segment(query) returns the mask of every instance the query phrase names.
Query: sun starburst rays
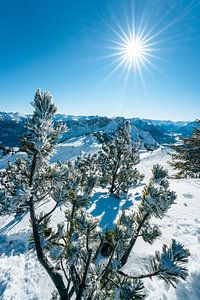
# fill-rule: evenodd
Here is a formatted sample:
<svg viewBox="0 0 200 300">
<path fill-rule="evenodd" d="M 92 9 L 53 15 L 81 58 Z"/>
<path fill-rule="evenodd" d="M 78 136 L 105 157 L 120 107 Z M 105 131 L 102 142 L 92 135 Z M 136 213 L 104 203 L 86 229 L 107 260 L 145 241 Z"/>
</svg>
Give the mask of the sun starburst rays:
<svg viewBox="0 0 200 300">
<path fill-rule="evenodd" d="M 109 53 L 103 57 L 111 61 L 107 65 L 108 73 L 104 81 L 105 81 L 111 77 L 116 73 L 127 82 L 130 77 L 136 81 L 140 80 L 143 81 L 148 73 L 153 79 L 155 70 L 162 74 L 160 69 L 164 63 L 166 63 L 165 55 L 167 50 L 168 40 L 171 40 L 171 35 L 166 34 L 167 30 L 175 23 L 170 22 L 170 24 L 164 24 L 165 16 L 163 15 L 159 18 L 152 16 L 152 10 L 150 13 L 142 9 L 140 11 L 133 0 L 129 12 L 126 8 L 117 15 L 116 12 L 110 15 L 110 21 L 103 20 L 107 27 L 108 36 L 107 37 L 108 43 L 106 47 Z M 167 16 L 171 11 L 166 11 Z M 156 10 L 153 15 L 157 16 Z"/>
<path fill-rule="evenodd" d="M 147 25 L 140 23 L 137 27 L 134 22 L 126 22 L 127 27 L 126 31 L 119 22 L 118 23 L 115 18 L 114 22 L 116 26 L 109 26 L 112 31 L 114 36 L 110 41 L 111 45 L 110 47 L 111 52 L 106 58 L 112 59 L 112 65 L 116 65 L 108 76 L 108 78 L 112 76 L 115 72 L 120 70 L 122 74 L 125 74 L 125 80 L 127 81 L 131 73 L 138 74 L 142 80 L 142 69 L 155 68 L 154 63 L 151 61 L 154 59 L 159 58 L 156 54 L 158 41 L 159 40 L 155 39 L 156 33 L 152 31 L 152 27 L 147 31 Z"/>
<path fill-rule="evenodd" d="M 127 73 L 126 78 L 127 80 L 131 71 L 138 72 L 141 77 L 141 69 L 144 64 L 149 64 L 150 60 L 153 56 L 154 55 L 150 53 L 153 52 L 153 47 L 149 46 L 145 39 L 144 39 L 140 36 L 134 33 L 132 33 L 131 37 L 130 34 L 125 37 L 123 36 L 120 41 L 117 41 L 117 45 L 113 47 L 113 51 L 115 55 L 115 57 L 116 63 L 123 62 L 124 62 L 124 67 L 122 71 Z"/>
<path fill-rule="evenodd" d="M 158 72 L 164 76 L 166 75 L 164 69 L 169 62 L 171 63 L 169 52 L 178 46 L 178 42 L 179 40 L 187 37 L 187 31 L 183 32 L 179 32 L 177 29 L 177 25 L 181 20 L 187 16 L 188 12 L 195 8 L 195 4 L 188 4 L 186 9 L 183 12 L 182 8 L 177 8 L 180 10 L 180 14 L 174 19 L 174 8 L 177 4 L 167 5 L 165 10 L 161 11 L 159 6 L 154 7 L 141 1 L 130 0 L 128 6 L 126 5 L 120 7 L 116 7 L 109 12 L 109 18 L 103 18 L 105 34 L 103 31 L 103 39 L 102 43 L 103 47 L 103 51 L 101 59 L 106 59 L 107 63 L 102 69 L 107 72 L 104 76 L 103 83 L 104 83 L 114 75 L 118 74 L 119 79 L 125 79 L 125 86 L 129 78 L 132 78 L 131 85 L 133 82 L 137 83 L 133 86 L 138 88 L 139 81 L 147 83 L 147 75 L 150 75 L 152 79 L 156 80 L 156 73 Z"/>
</svg>

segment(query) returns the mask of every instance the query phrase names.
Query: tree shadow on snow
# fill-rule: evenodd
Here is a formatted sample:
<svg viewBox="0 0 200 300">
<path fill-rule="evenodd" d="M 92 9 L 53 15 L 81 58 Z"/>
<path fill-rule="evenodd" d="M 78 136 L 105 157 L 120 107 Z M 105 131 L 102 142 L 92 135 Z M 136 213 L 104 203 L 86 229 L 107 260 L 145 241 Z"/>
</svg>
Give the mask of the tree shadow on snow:
<svg viewBox="0 0 200 300">
<path fill-rule="evenodd" d="M 133 193 L 135 194 L 130 194 L 129 197 L 134 197 L 134 200 L 137 201 L 141 201 L 141 193 L 137 192 Z"/>
<path fill-rule="evenodd" d="M 119 199 L 104 192 L 99 192 L 94 194 L 90 201 L 90 213 L 95 217 L 100 217 L 101 221 L 100 219 L 99 225 L 102 229 L 104 231 L 107 229 L 113 229 L 115 225 L 115 223 L 117 216 L 120 212 L 121 211 L 128 208 L 134 204 L 130 198 L 130 197 L 123 198 L 119 198 Z"/>
<path fill-rule="evenodd" d="M 192 272 L 189 277 L 187 281 L 187 283 L 179 283 L 179 285 L 176 291 L 176 294 L 177 300 L 187 299 L 190 300 L 199 300 L 200 298 L 200 289 L 199 285 L 200 279 L 200 273 L 198 272 Z"/>
<path fill-rule="evenodd" d="M 4 281 L 0 281 L 0 300 L 3 300 L 3 296 L 5 289 L 6 291 L 7 285 L 8 282 Z"/>
<path fill-rule="evenodd" d="M 0 246 L 1 244 L 0 251 L 0 255 L 10 256 L 19 255 L 25 253 L 27 250 L 27 242 L 29 234 L 26 232 L 19 233 L 8 235 L 1 235 L 0 238 Z"/>
<path fill-rule="evenodd" d="M 9 222 L 4 226 L 1 228 L 0 229 L 0 235 L 4 234 L 8 232 L 21 221 L 26 214 L 27 213 L 24 213 L 15 217 Z"/>
</svg>

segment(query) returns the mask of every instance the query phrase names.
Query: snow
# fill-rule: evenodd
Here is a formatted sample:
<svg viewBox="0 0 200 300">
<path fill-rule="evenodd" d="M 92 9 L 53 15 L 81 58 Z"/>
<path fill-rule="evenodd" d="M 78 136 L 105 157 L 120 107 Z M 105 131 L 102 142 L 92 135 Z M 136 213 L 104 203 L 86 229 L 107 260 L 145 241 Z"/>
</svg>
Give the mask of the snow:
<svg viewBox="0 0 200 300">
<path fill-rule="evenodd" d="M 1 299 L 8 300 L 22 300 L 20 299 L 33 300 L 40 299 L 42 300 L 51 298 L 50 297 L 53 286 L 49 279 L 43 271 L 41 267 L 33 254 L 28 252 L 25 254 L 6 256 L 2 257 L 0 261 L 1 265 L 0 276 L 0 280 L 1 284 L 0 291 Z"/>
<path fill-rule="evenodd" d="M 58 160 L 63 161 L 74 159 L 81 153 L 81 151 L 89 153 L 92 153 L 98 151 L 99 147 L 99 143 L 98 143 L 96 138 L 92 135 L 87 135 L 89 136 L 85 136 L 77 138 L 77 137 L 69 139 L 68 142 L 63 143 L 58 146 L 56 153 L 51 160 L 52 164 Z"/>
<path fill-rule="evenodd" d="M 155 250 L 161 250 L 163 243 L 170 244 L 173 238 L 182 243 L 189 249 L 191 254 L 188 266 L 189 272 L 189 276 L 186 282 L 179 283 L 176 289 L 167 285 L 161 280 L 156 278 L 148 279 L 144 279 L 145 286 L 148 300 L 200 300 L 200 294 L 200 203 L 199 199 L 200 189 L 200 180 L 194 179 L 171 179 L 170 180 L 170 188 L 176 192 L 177 196 L 176 204 L 171 207 L 163 220 L 154 219 L 152 223 L 157 224 L 162 232 L 162 236 L 152 245 L 145 243 L 139 238 L 126 266 L 124 268 L 127 273 L 132 274 L 146 273 L 145 264 L 148 260 L 148 256 L 154 254 Z M 52 283 L 48 276 L 40 265 L 33 251 L 28 250 L 28 241 L 30 237 L 29 214 L 27 213 L 21 218 L 7 217 L 5 216 L 0 218 L 0 299 L 5 300 L 45 300 L 50 299 L 50 295 L 54 288 Z M 135 209 L 140 201 L 140 194 L 143 184 L 135 189 L 132 189 L 127 200 L 123 198 L 119 200 L 108 196 L 104 190 L 97 190 L 92 200 L 92 204 L 90 210 L 94 216 L 101 219 L 100 224 L 104 230 L 108 225 L 111 229 L 116 220 L 118 215 L 124 207 Z M 59 147 L 52 161 L 61 160 L 72 159 L 82 151 L 96 152 L 99 146 L 95 138 L 91 136 L 71 139 Z M 169 170 L 171 176 L 173 173 L 168 164 L 170 158 L 168 154 L 169 150 L 165 148 L 161 148 L 151 152 L 140 151 L 141 161 L 138 167 L 139 171 L 145 175 L 145 181 L 147 181 L 151 175 L 151 169 L 154 164 L 158 163 L 164 166 Z M 18 153 L 0 160 L 0 168 L 5 168 L 8 161 L 13 160 L 22 154 Z M 52 221 L 55 226 L 56 220 L 60 219 L 63 212 L 58 208 L 53 215 Z M 51 203 L 46 203 L 46 207 L 50 208 Z"/>
<path fill-rule="evenodd" d="M 190 251 L 191 255 L 188 267 L 189 269 L 190 275 L 186 283 L 184 282 L 180 284 L 176 289 L 169 287 L 159 279 L 145 280 L 145 285 L 147 289 L 148 296 L 147 299 L 173 299 L 182 299 L 195 300 L 200 299 L 200 288 L 198 280 L 200 279 L 200 259 L 198 255 L 200 248 L 200 231 L 199 227 L 200 221 L 200 205 L 198 200 L 200 188 L 200 180 L 187 179 L 179 180 L 171 179 L 170 182 L 171 189 L 176 191 L 177 195 L 176 204 L 172 206 L 165 218 L 159 221 L 155 219 L 155 223 L 158 224 L 162 232 L 162 237 L 155 242 L 153 246 L 145 244 L 139 239 L 134 252 L 125 268 L 127 272 L 133 273 L 137 261 L 138 269 L 141 268 L 141 260 L 144 266 L 147 259 L 147 254 L 153 255 L 156 250 L 160 250 L 163 243 L 171 244 L 171 238 L 175 238 L 180 242 L 184 244 Z M 168 149 L 163 148 L 151 152 L 141 153 L 141 162 L 138 167 L 140 171 L 144 173 L 147 181 L 151 174 L 151 169 L 154 164 L 158 163 L 168 168 L 170 174 L 174 174 L 167 163 L 170 159 L 168 153 Z M 136 200 L 139 200 L 139 193 L 142 189 L 142 186 L 132 191 L 135 200 L 135 204 L 137 204 Z M 111 211 L 111 220 L 113 216 L 111 208 L 108 206 L 103 215 L 107 217 Z M 140 271 L 146 271 L 145 269 Z"/>
<path fill-rule="evenodd" d="M 97 191 L 92 198 L 91 201 L 92 204 L 88 210 L 94 217 L 100 218 L 100 222 L 99 223 L 103 231 L 105 231 L 107 227 L 108 228 L 110 229 L 114 229 L 114 224 L 116 223 L 118 216 L 122 211 L 124 209 L 126 209 L 132 206 L 133 204 L 132 198 L 128 197 L 128 199 L 123 199 L 123 198 L 119 200 L 114 197 L 108 195 L 108 193 L 104 191 L 106 190 L 102 190 L 98 189 L 101 191 Z"/>
<path fill-rule="evenodd" d="M 29 216 L 27 213 L 23 218 L 19 219 L 12 217 L 2 217 L 0 220 L 0 242 L 1 246 L 0 253 L 0 299 L 5 300 L 22 300 L 20 299 L 33 300 L 40 299 L 42 300 L 49 299 L 53 289 L 53 285 L 50 279 L 46 275 L 42 267 L 37 260 L 34 251 L 28 251 L 28 240 L 30 236 L 30 230 L 27 230 L 27 225 L 29 222 Z"/>
<path fill-rule="evenodd" d="M 51 158 L 51 163 L 54 163 L 58 161 L 58 160 L 62 161 L 71 160 L 75 159 L 77 155 L 79 155 L 83 150 L 83 152 L 92 153 L 97 152 L 99 148 L 99 143 L 96 138 L 92 135 L 86 135 L 88 136 L 77 137 L 71 138 L 67 140 L 68 141 L 60 144 L 59 143 L 55 155 Z M 5 169 L 9 161 L 10 162 L 14 162 L 17 158 L 21 157 L 25 157 L 27 155 L 23 152 L 18 152 L 16 153 L 10 153 L 0 158 L 0 169 Z"/>
<path fill-rule="evenodd" d="M 152 300 L 156 299 L 163 300 L 171 299 L 172 300 L 178 299 L 179 300 L 200 300 L 200 255 L 200 204 L 199 200 L 200 186 L 200 180 L 196 179 L 170 179 L 170 189 L 176 191 L 177 197 L 176 204 L 171 207 L 164 219 L 160 220 L 154 220 L 154 223 L 159 226 L 162 233 L 162 237 L 155 241 L 153 245 L 144 244 L 142 240 L 138 239 L 134 251 L 134 255 L 131 256 L 126 267 L 126 271 L 132 273 L 132 266 L 136 264 L 138 257 L 142 260 L 144 265 L 148 254 L 149 255 L 153 255 L 156 250 L 161 250 L 162 243 L 169 244 L 173 238 L 182 243 L 185 247 L 189 249 L 191 255 L 189 259 L 188 270 L 189 268 L 189 276 L 186 282 L 180 282 L 176 289 L 168 286 L 162 281 L 156 278 L 152 279 L 145 279 L 144 283 L 147 289 L 148 294 L 147 299 Z M 169 150 L 165 149 L 159 149 L 143 158 L 138 167 L 146 176 L 146 178 L 150 177 L 150 171 L 152 166 L 157 163 L 167 167 L 169 171 L 169 174 L 174 174 L 167 163 L 170 159 L 168 154 Z M 140 263 L 138 265 L 138 269 L 142 267 Z M 141 272 L 146 272 L 146 270 L 142 268 Z"/>
</svg>

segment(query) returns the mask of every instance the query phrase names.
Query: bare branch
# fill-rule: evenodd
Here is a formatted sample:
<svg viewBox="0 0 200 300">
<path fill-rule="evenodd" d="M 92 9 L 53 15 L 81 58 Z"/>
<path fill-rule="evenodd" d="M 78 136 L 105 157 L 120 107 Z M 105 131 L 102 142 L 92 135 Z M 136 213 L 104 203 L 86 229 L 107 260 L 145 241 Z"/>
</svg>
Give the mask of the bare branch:
<svg viewBox="0 0 200 300">
<path fill-rule="evenodd" d="M 59 204 L 59 202 L 56 202 L 55 206 L 45 215 L 41 217 L 38 221 L 38 225 L 39 224 L 46 218 L 53 213 L 58 206 Z"/>
<path fill-rule="evenodd" d="M 123 271 L 119 270 L 118 273 L 123 276 L 129 279 L 138 279 L 151 278 L 151 277 L 159 275 L 160 272 L 158 271 L 146 274 L 136 275 L 138 276 L 132 276 L 125 273 Z"/>
<path fill-rule="evenodd" d="M 88 274 L 89 268 L 91 262 L 92 254 L 92 249 L 90 249 L 89 252 L 87 262 L 85 268 L 85 270 L 83 276 L 82 281 L 79 287 L 79 291 L 77 295 L 76 300 L 81 300 L 84 290 L 86 286 L 86 282 Z"/>
</svg>

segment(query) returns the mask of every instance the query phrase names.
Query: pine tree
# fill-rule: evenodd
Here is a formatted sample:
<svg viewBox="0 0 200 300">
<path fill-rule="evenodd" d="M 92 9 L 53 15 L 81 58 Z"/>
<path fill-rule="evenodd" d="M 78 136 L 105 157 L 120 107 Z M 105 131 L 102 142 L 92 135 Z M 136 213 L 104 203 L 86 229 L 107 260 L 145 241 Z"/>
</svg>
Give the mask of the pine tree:
<svg viewBox="0 0 200 300">
<path fill-rule="evenodd" d="M 23 146 L 26 156 L 9 165 L 6 170 L 0 172 L 0 210 L 1 214 L 21 213 L 29 210 L 33 234 L 30 246 L 35 248 L 38 259 L 54 283 L 56 290 L 52 294 L 52 299 L 57 299 L 58 295 L 63 300 L 74 299 L 78 300 L 85 299 L 91 300 L 112 299 L 144 299 L 145 295 L 142 279 L 147 277 L 152 278 L 156 276 L 175 286 L 179 279 L 185 279 L 188 274 L 186 267 L 189 251 L 173 239 L 171 246 L 163 245 L 162 252 L 156 252 L 154 257 L 149 258 L 149 263 L 146 274 L 127 274 L 122 268 L 126 263 L 133 248 L 138 238 L 143 238 L 144 242 L 152 243 L 160 234 L 158 227 L 151 224 L 151 217 L 162 219 L 169 208 L 174 202 L 176 198 L 175 193 L 169 189 L 169 184 L 166 171 L 158 165 L 154 166 L 152 176 L 149 182 L 145 187 L 142 194 L 142 199 L 137 212 L 125 210 L 120 217 L 114 229 L 103 233 L 99 225 L 99 219 L 95 218 L 87 211 L 88 201 L 97 180 L 98 155 L 80 155 L 74 162 L 68 161 L 64 163 L 59 162 L 50 166 L 49 159 L 56 147 L 56 141 L 65 129 L 62 125 L 53 126 L 52 119 L 56 109 L 50 94 L 38 90 L 33 103 L 35 110 L 33 116 L 28 122 L 29 133 L 23 138 Z M 65 208 L 65 217 L 57 222 L 57 230 L 51 228 L 51 216 L 57 207 Z M 47 200 L 55 202 L 53 208 L 40 214 L 37 213 L 37 206 Z M 109 250 L 104 256 L 103 245 L 109 244 Z"/>
<path fill-rule="evenodd" d="M 198 177 L 199 179 L 200 173 L 200 127 L 198 127 L 200 124 L 200 120 L 197 120 L 197 127 L 193 129 L 193 133 L 191 137 L 187 138 L 182 137 L 180 138 L 181 142 L 181 144 L 177 145 L 173 145 L 172 148 L 175 152 L 171 154 L 172 160 L 171 164 L 174 169 L 179 171 L 178 172 L 177 177 L 186 177 L 184 176 Z"/>
<path fill-rule="evenodd" d="M 106 187 L 108 186 L 110 194 L 119 197 L 120 193 L 123 192 L 127 194 L 130 187 L 135 185 L 139 183 L 143 177 L 134 166 L 139 163 L 138 145 L 133 144 L 131 140 L 131 127 L 129 121 L 125 121 L 117 130 L 115 135 L 111 139 L 103 140 L 102 147 L 99 154 L 99 164 L 100 172 L 101 176 L 100 181 L 102 187 Z"/>
<path fill-rule="evenodd" d="M 65 129 L 63 125 L 59 124 L 54 128 L 52 120 L 56 110 L 56 108 L 53 102 L 52 97 L 49 93 L 37 90 L 34 100 L 32 104 L 35 109 L 32 118 L 29 119 L 27 123 L 28 134 L 22 139 L 22 149 L 26 154 L 25 158 L 20 158 L 13 164 L 9 164 L 7 170 L 1 172 L 0 176 L 1 180 L 1 184 L 4 188 L 2 192 L 4 197 L 1 197 L 1 211 L 4 213 L 11 211 L 16 213 L 29 211 L 33 233 L 34 244 L 38 259 L 53 281 L 62 299 L 66 299 L 66 288 L 62 276 L 57 271 L 45 255 L 42 243 L 39 222 L 39 220 L 36 214 L 36 208 L 38 204 L 46 199 L 50 196 L 54 189 L 51 171 L 51 167 L 49 163 L 49 159 L 54 152 L 56 144 L 58 139 Z M 59 198 L 56 202 L 55 207 L 59 206 Z"/>
</svg>

